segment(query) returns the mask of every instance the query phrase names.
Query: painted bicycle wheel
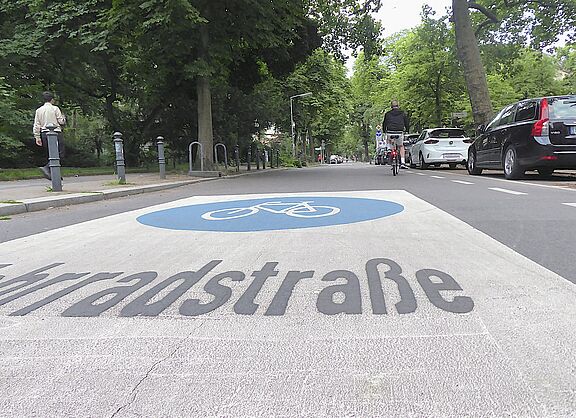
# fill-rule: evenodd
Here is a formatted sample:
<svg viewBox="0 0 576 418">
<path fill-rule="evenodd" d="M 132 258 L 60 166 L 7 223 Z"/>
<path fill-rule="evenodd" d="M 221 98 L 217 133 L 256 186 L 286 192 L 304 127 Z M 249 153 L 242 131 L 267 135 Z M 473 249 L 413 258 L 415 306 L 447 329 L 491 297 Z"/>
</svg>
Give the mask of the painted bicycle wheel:
<svg viewBox="0 0 576 418">
<path fill-rule="evenodd" d="M 295 207 L 288 210 L 285 213 L 289 216 L 301 218 L 314 218 L 330 216 L 338 214 L 341 210 L 339 208 L 328 206 L 319 206 L 309 205 L 308 207 L 304 206 Z"/>
<path fill-rule="evenodd" d="M 255 207 L 250 207 L 246 208 L 233 208 L 217 210 L 204 213 L 201 217 L 206 220 L 215 221 L 236 219 L 253 215 L 259 211 L 259 209 Z"/>
</svg>

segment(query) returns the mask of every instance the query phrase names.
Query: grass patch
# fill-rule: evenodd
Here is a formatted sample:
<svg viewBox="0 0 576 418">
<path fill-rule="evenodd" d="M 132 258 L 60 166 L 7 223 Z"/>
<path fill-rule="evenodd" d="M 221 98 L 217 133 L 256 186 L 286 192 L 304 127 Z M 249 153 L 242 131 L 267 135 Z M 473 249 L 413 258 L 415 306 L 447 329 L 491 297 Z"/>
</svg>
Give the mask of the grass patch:
<svg viewBox="0 0 576 418">
<path fill-rule="evenodd" d="M 0 181 L 10 181 L 32 179 L 43 178 L 41 171 L 35 167 L 34 168 L 14 169 L 0 169 Z M 81 168 L 67 167 L 61 167 L 61 175 L 64 177 L 101 175 L 114 175 L 114 167 L 85 167 Z M 156 168 L 149 168 L 143 167 L 141 168 L 126 168 L 126 173 L 153 173 L 157 171 Z"/>
<path fill-rule="evenodd" d="M 0 201 L 0 203 L 5 204 L 20 204 L 23 202 L 12 200 L 6 200 L 4 201 Z"/>
<path fill-rule="evenodd" d="M 106 186 L 132 186 L 137 184 L 135 183 L 131 183 L 127 182 L 123 183 L 119 181 L 121 180 L 116 180 L 114 181 L 103 184 Z"/>
<path fill-rule="evenodd" d="M 6 221 L 11 220 L 11 217 L 7 216 L 0 216 L 0 221 Z"/>
<path fill-rule="evenodd" d="M 11 181 L 44 178 L 40 170 L 35 166 L 30 168 L 14 169 L 0 169 L 0 181 Z M 64 177 L 85 176 L 108 175 L 114 175 L 114 167 L 110 166 L 104 166 L 100 167 L 84 167 L 80 168 L 70 167 L 61 167 L 61 175 Z M 158 174 L 159 170 L 158 165 L 152 165 L 145 167 L 126 167 L 126 174 L 144 173 Z M 188 174 L 189 168 L 189 163 L 182 163 L 175 166 L 171 164 L 166 166 L 166 174 Z M 234 168 L 229 166 L 229 170 Z"/>
</svg>

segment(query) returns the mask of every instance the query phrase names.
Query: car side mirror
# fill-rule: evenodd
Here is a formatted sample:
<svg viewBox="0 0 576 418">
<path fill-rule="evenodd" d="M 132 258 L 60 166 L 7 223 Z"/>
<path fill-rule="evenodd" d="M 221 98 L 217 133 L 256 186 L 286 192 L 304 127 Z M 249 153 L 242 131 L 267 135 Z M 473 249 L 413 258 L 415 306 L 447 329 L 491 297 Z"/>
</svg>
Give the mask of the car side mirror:
<svg viewBox="0 0 576 418">
<path fill-rule="evenodd" d="M 486 125 L 482 124 L 478 126 L 477 131 L 480 134 L 482 134 L 486 132 Z"/>
</svg>

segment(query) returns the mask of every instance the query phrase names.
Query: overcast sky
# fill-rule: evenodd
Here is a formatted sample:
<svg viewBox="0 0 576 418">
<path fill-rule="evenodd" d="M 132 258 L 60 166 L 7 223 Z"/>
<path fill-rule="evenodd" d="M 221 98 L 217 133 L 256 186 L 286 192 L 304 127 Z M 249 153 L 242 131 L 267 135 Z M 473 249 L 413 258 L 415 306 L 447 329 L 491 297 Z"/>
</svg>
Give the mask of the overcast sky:
<svg viewBox="0 0 576 418">
<path fill-rule="evenodd" d="M 376 16 L 382 23 L 383 27 L 383 36 L 386 37 L 403 30 L 412 28 L 418 25 L 421 21 L 421 15 L 422 7 L 425 3 L 429 5 L 437 12 L 436 17 L 443 16 L 446 12 L 446 8 L 451 6 L 452 0 L 383 0 L 381 9 Z M 350 59 L 347 64 L 348 68 L 350 72 L 353 65 L 353 59 Z"/>
<path fill-rule="evenodd" d="M 384 30 L 384 36 L 389 36 L 402 30 L 411 28 L 416 26 L 422 21 L 420 16 L 423 4 L 429 4 L 437 13 L 437 17 L 445 14 L 446 8 L 451 6 L 452 0 L 383 0 L 381 9 L 376 16 L 382 22 Z"/>
</svg>

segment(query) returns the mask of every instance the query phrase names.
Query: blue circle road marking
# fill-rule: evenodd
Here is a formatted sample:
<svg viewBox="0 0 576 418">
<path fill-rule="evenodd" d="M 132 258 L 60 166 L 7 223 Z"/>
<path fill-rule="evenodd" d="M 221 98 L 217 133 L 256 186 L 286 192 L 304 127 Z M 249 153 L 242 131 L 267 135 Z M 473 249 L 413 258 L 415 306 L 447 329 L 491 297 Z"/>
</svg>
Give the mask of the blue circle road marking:
<svg viewBox="0 0 576 418">
<path fill-rule="evenodd" d="M 138 217 L 137 221 L 145 225 L 166 229 L 181 230 L 228 232 L 244 232 L 298 229 L 349 224 L 382 218 L 400 213 L 404 210 L 403 206 L 394 202 L 383 200 L 362 198 L 291 196 L 217 202 L 185 206 L 153 212 Z"/>
</svg>

